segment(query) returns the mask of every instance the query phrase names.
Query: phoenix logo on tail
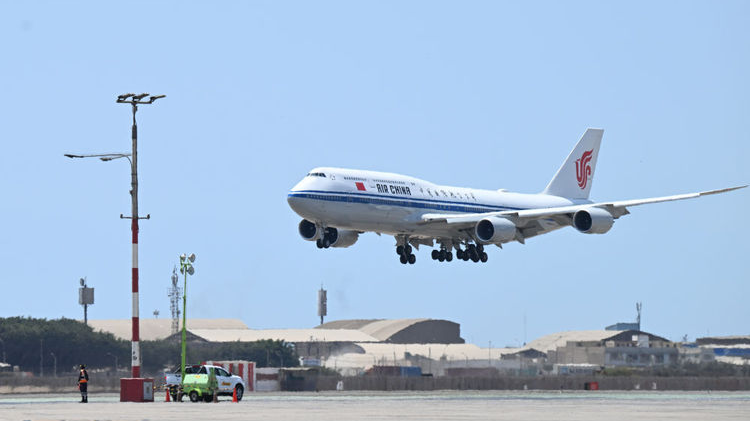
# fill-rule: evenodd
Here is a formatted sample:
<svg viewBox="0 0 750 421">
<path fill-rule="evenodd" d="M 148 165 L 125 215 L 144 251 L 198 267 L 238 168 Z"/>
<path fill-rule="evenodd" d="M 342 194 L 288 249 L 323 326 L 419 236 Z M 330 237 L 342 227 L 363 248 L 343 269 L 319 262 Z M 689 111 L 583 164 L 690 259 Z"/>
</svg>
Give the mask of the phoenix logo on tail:
<svg viewBox="0 0 750 421">
<path fill-rule="evenodd" d="M 591 173 L 590 160 L 591 162 L 593 150 L 588 150 L 582 154 L 581 158 L 576 161 L 576 173 L 578 185 L 581 189 L 585 189 L 588 182 L 588 179 Z"/>
</svg>

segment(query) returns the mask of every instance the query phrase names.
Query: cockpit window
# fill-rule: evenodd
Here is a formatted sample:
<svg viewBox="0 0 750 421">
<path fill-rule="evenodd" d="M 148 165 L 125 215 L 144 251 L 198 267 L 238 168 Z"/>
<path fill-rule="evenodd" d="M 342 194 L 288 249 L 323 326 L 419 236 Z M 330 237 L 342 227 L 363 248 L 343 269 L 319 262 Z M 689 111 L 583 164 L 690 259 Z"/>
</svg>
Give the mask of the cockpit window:
<svg viewBox="0 0 750 421">
<path fill-rule="evenodd" d="M 326 177 L 325 173 L 319 172 L 310 172 L 312 173 L 308 173 L 307 176 L 320 177 Z"/>
</svg>

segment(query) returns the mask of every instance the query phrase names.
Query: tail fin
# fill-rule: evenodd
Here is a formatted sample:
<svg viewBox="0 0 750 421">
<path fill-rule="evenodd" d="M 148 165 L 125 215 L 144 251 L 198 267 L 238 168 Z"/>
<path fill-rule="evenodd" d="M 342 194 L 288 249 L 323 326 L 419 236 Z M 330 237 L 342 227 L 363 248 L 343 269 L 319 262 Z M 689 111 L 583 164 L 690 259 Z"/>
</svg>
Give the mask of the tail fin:
<svg viewBox="0 0 750 421">
<path fill-rule="evenodd" d="M 550 195 L 559 196 L 571 199 L 588 199 L 593 180 L 598 154 L 603 133 L 603 129 L 595 129 L 589 128 L 569 155 L 547 186 L 543 193 Z"/>
</svg>

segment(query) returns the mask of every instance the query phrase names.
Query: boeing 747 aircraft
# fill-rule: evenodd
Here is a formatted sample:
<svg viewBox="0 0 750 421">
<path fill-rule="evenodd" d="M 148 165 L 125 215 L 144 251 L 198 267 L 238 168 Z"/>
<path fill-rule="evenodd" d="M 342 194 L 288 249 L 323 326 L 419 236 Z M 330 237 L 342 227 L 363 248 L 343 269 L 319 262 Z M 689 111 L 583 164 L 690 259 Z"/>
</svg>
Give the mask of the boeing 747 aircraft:
<svg viewBox="0 0 750 421">
<path fill-rule="evenodd" d="M 417 259 L 413 251 L 421 245 L 434 247 L 431 254 L 432 260 L 451 261 L 455 250 L 457 259 L 486 262 L 488 258 L 484 246 L 492 244 L 502 247 L 504 243 L 516 241 L 524 243 L 526 239 L 570 226 L 585 234 L 604 234 L 610 230 L 617 218 L 630 213 L 628 207 L 654 203 L 687 199 L 726 192 L 747 186 L 661 197 L 620 201 L 596 202 L 589 200 L 603 129 L 588 129 L 544 190 L 538 194 L 513 193 L 501 189 L 496 191 L 438 185 L 412 177 L 391 173 L 324 167 L 314 169 L 289 191 L 287 200 L 291 208 L 304 219 L 299 224 L 299 232 L 303 239 L 316 242 L 318 248 L 349 247 L 357 241 L 359 234 L 370 231 L 395 236 L 396 250 L 402 264 L 414 264 Z"/>
</svg>

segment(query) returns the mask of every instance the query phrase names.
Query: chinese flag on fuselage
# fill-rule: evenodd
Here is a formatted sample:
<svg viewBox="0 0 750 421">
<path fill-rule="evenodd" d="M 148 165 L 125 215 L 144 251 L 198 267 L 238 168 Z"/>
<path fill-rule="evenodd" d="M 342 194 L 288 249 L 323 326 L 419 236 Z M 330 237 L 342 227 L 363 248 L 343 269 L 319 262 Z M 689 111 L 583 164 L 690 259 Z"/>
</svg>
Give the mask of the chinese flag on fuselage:
<svg viewBox="0 0 750 421">
<path fill-rule="evenodd" d="M 357 190 L 362 191 L 366 191 L 366 189 L 363 183 L 361 182 L 356 182 L 355 185 L 356 183 Z"/>
</svg>

